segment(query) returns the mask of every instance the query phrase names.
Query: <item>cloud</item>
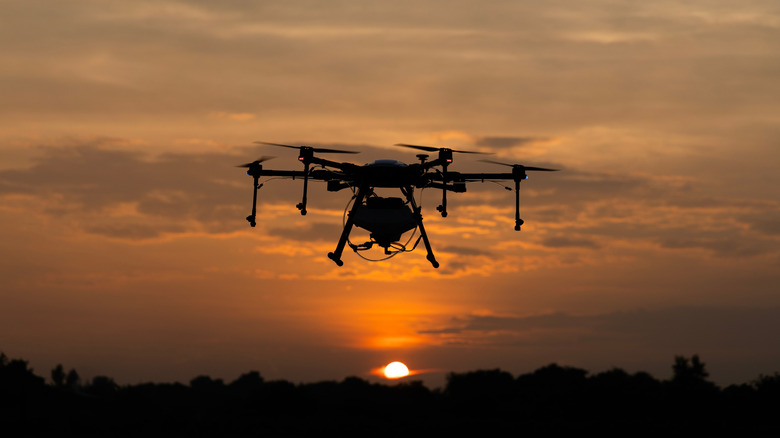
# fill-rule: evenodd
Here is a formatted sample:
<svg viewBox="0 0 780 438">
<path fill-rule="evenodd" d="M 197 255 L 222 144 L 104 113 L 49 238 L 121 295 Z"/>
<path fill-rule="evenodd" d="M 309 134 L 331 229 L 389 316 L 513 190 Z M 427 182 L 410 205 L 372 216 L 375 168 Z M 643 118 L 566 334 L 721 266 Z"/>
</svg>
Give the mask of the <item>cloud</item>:
<svg viewBox="0 0 780 438">
<path fill-rule="evenodd" d="M 721 111 L 729 105 L 700 105 L 701 100 L 732 101 L 741 97 L 760 98 L 727 79 L 740 72 L 767 85 L 770 80 L 764 69 L 741 56 L 745 48 L 755 57 L 773 57 L 770 44 L 777 31 L 770 12 L 755 12 L 756 5 L 745 6 L 744 13 L 723 11 L 723 16 L 761 17 L 765 19 L 712 20 L 666 5 L 644 8 L 641 12 L 625 14 L 603 1 L 585 8 L 498 3 L 491 6 L 489 14 L 466 2 L 456 9 L 435 1 L 422 9 L 371 2 L 371 7 L 355 7 L 344 2 L 324 10 L 312 5 L 183 4 L 179 2 L 145 2 L 98 8 L 85 1 L 74 5 L 52 5 L 48 14 L 41 14 L 34 5 L 16 4 L 11 13 L 18 18 L 9 24 L 7 52 L 15 86 L 7 88 L 6 109 L 39 114 L 53 107 L 94 114 L 102 111 L 159 114 L 189 114 L 241 107 L 237 114 L 256 114 L 255 122 L 278 111 L 313 115 L 329 111 L 387 125 L 387 117 L 410 123 L 435 112 L 461 126 L 476 113 L 533 126 L 581 126 L 611 120 L 664 115 L 671 109 Z M 526 137 L 508 135 L 484 140 L 496 144 Z M 699 99 L 677 99 L 679 93 L 695 93 Z M 724 45 L 706 45 L 714 37 Z M 737 62 L 719 63 L 726 56 Z M 56 37 L 60 45 L 48 44 Z"/>
<path fill-rule="evenodd" d="M 272 228 L 267 229 L 270 236 L 278 236 L 290 240 L 303 242 L 314 241 L 337 241 L 342 231 L 342 227 L 334 223 L 315 222 L 306 224 L 300 224 L 294 227 Z"/>
<path fill-rule="evenodd" d="M 486 334 L 497 332 L 521 332 L 539 329 L 553 329 L 581 327 L 581 318 L 561 313 L 538 315 L 522 317 L 490 315 L 471 315 L 455 317 L 452 321 L 455 325 L 438 329 L 424 330 L 419 331 L 420 334 L 458 334 L 470 332 L 482 332 Z"/>
<path fill-rule="evenodd" d="M 565 313 L 552 313 L 527 316 L 465 315 L 452 318 L 450 323 L 438 327 L 419 330 L 418 334 L 445 337 L 449 342 L 506 343 L 523 345 L 545 342 L 586 344 L 607 341 L 617 343 L 634 343 L 637 348 L 703 349 L 712 350 L 723 348 L 770 348 L 771 341 L 765 337 L 766 333 L 773 333 L 780 329 L 780 307 L 766 308 L 674 307 L 654 310 L 642 309 L 592 315 L 576 315 Z"/>
<path fill-rule="evenodd" d="M 596 241 L 592 239 L 572 237 L 562 236 L 551 236 L 543 238 L 541 242 L 544 246 L 552 248 L 588 248 L 595 249 L 601 247 Z"/>
<path fill-rule="evenodd" d="M 154 156 L 116 147 L 113 140 L 101 139 L 92 143 L 63 147 L 42 147 L 38 158 L 30 168 L 0 171 L 0 195 L 24 194 L 32 195 L 44 201 L 45 207 L 49 213 L 99 221 L 103 223 L 83 223 L 84 229 L 98 234 L 129 238 L 154 237 L 153 226 L 174 232 L 194 231 L 194 225 L 210 231 L 223 231 L 230 228 L 229 224 L 247 208 L 246 195 L 250 190 L 238 190 L 241 174 L 234 166 L 238 160 L 235 156 L 225 153 L 178 154 L 168 153 Z"/>
<path fill-rule="evenodd" d="M 492 148 L 505 148 L 520 147 L 532 144 L 549 141 L 549 139 L 544 137 L 482 137 L 476 140 L 476 145 Z"/>
<path fill-rule="evenodd" d="M 221 112 L 214 112 L 210 113 L 210 116 L 219 119 L 228 119 L 243 122 L 249 121 L 256 118 L 256 115 L 252 113 L 233 113 L 225 112 L 219 111 Z"/>
<path fill-rule="evenodd" d="M 451 245 L 445 245 L 440 248 L 441 251 L 450 253 L 462 256 L 490 256 L 491 252 L 487 250 L 480 248 L 476 248 L 463 246 Z"/>
<path fill-rule="evenodd" d="M 83 230 L 89 233 L 114 238 L 132 240 L 143 240 L 156 238 L 167 232 L 170 233 L 182 232 L 182 230 L 172 226 L 162 227 L 158 224 L 124 224 L 111 221 L 108 223 L 88 224 L 84 225 Z"/>
<path fill-rule="evenodd" d="M 691 235 L 690 230 L 678 230 L 677 235 L 671 236 L 667 235 L 659 238 L 659 243 L 663 248 L 678 249 L 703 249 L 711 251 L 721 256 L 728 257 L 747 257 L 776 252 L 773 244 L 766 245 L 768 242 L 760 238 L 741 237 L 737 237 L 733 235 L 722 235 L 710 233 L 696 233 Z"/>
<path fill-rule="evenodd" d="M 482 184 L 470 184 L 468 193 L 450 197 L 450 217 L 445 219 L 426 213 L 426 224 L 435 252 L 451 258 L 440 274 L 458 276 L 475 274 L 480 267 L 485 272 L 504 272 L 511 267 L 502 265 L 495 271 L 484 266 L 488 258 L 493 261 L 508 257 L 499 243 L 517 239 L 537 248 L 560 251 L 559 257 L 571 261 L 577 258 L 572 251 L 601 249 L 618 243 L 637 245 L 671 251 L 703 250 L 721 257 L 756 256 L 777 253 L 775 228 L 777 207 L 772 203 L 701 196 L 696 182 L 646 174 L 566 170 L 524 182 L 521 191 L 521 217 L 537 232 L 505 235 L 513 229 L 513 194 Z M 40 154 L 29 168 L 0 170 L 0 193 L 8 200 L 21 196 L 36 198 L 47 216 L 62 218 L 84 232 L 112 238 L 137 241 L 193 233 L 229 233 L 247 229 L 244 219 L 251 209 L 251 179 L 234 165 L 268 153 L 266 147 L 184 153 L 149 154 L 140 152 L 123 139 L 97 138 L 38 148 Z M 300 199 L 301 182 L 269 178 L 259 192 L 257 237 L 268 234 L 290 242 L 335 242 L 341 231 L 341 218 L 349 193 L 329 193 L 321 182 L 311 182 L 309 196 L 310 215 L 301 219 L 294 206 Z M 313 143 L 324 147 L 367 150 L 367 155 L 382 156 L 382 149 L 329 142 Z M 468 263 L 456 257 L 483 258 Z M 293 154 L 289 160 L 291 166 L 299 165 Z M 448 244 L 455 235 L 462 243 Z M 301 223 L 292 228 L 290 219 Z M 427 212 L 431 204 L 423 202 Z"/>
<path fill-rule="evenodd" d="M 762 211 L 757 214 L 746 217 L 744 217 L 744 221 L 748 224 L 751 229 L 770 237 L 780 236 L 780 207 L 775 207 L 777 208 L 767 211 Z"/>
</svg>

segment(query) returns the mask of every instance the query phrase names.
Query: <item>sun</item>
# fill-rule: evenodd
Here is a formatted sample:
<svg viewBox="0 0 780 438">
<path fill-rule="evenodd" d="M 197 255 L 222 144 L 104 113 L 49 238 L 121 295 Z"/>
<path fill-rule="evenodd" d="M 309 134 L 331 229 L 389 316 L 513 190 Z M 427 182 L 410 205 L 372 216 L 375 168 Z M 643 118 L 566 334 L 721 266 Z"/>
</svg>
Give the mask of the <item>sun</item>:
<svg viewBox="0 0 780 438">
<path fill-rule="evenodd" d="M 396 379 L 404 377 L 410 375 L 409 370 L 407 366 L 401 362 L 395 361 L 385 366 L 384 370 L 384 374 L 386 378 L 391 379 Z"/>
</svg>

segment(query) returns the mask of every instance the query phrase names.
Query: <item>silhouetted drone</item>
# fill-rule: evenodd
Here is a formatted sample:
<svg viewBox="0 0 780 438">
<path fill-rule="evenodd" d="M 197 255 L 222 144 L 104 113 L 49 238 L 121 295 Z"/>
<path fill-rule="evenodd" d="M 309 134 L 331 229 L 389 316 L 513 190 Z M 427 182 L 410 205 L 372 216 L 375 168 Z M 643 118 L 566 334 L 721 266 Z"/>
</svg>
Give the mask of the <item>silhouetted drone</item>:
<svg viewBox="0 0 780 438">
<path fill-rule="evenodd" d="M 484 154 L 480 152 L 454 150 L 449 148 L 400 144 L 398 146 L 439 153 L 437 158 L 428 162 L 429 154 L 417 154 L 419 163 L 407 164 L 391 159 L 382 159 L 363 165 L 333 161 L 314 156 L 315 153 L 329 153 L 352 154 L 359 152 L 261 142 L 256 143 L 300 150 L 298 159 L 305 166 L 302 171 L 264 169 L 262 163 L 274 157 L 262 157 L 256 161 L 238 166 L 247 168 L 247 175 L 252 176 L 254 189 L 252 212 L 246 219 L 252 227 L 256 227 L 257 190 L 263 186 L 258 180 L 264 176 L 270 177 L 303 178 L 303 200 L 297 206 L 302 215 L 306 215 L 308 179 L 326 181 L 328 191 L 336 192 L 346 188 L 352 189 L 353 196 L 347 205 L 342 232 L 334 252 L 328 253 L 328 257 L 339 266 L 343 265 L 341 257 L 346 244 L 359 255 L 359 251 L 369 250 L 375 244 L 383 249 L 388 258 L 401 252 L 414 251 L 421 238 L 427 250 L 427 258 L 434 268 L 439 268 L 423 225 L 421 210 L 413 196 L 414 189 L 436 188 L 442 190 L 442 202 L 437 208 L 442 217 L 447 217 L 447 192 L 464 193 L 468 182 L 510 180 L 515 181 L 515 230 L 519 231 L 524 222 L 519 216 L 519 183 L 528 178 L 526 171 L 554 171 L 558 169 L 534 167 L 483 160 L 490 163 L 511 167 L 511 173 L 465 173 L 448 171 L 448 166 L 453 163 L 453 153 Z M 348 239 L 354 225 L 370 232 L 370 241 L 355 245 Z M 375 188 L 398 188 L 404 197 L 380 197 L 375 192 Z M 415 230 L 405 244 L 400 242 L 403 233 Z M 420 234 L 411 249 L 407 249 L 417 229 Z"/>
</svg>

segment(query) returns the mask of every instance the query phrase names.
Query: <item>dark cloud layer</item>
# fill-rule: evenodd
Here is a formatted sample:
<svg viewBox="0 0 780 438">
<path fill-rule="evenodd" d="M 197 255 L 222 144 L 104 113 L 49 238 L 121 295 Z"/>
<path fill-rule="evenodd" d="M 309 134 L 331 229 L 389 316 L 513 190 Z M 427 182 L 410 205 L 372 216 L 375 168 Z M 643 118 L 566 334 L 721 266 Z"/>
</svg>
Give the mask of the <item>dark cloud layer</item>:
<svg viewBox="0 0 780 438">
<path fill-rule="evenodd" d="M 301 242 L 316 241 L 320 241 L 324 240 L 328 241 L 337 240 L 341 233 L 342 228 L 340 225 L 333 223 L 314 222 L 300 227 L 282 228 L 272 228 L 268 230 L 268 235 L 282 237 L 286 239 Z"/>
<path fill-rule="evenodd" d="M 131 215 L 118 224 L 106 218 L 105 223 L 83 224 L 86 231 L 107 236 L 133 239 L 155 237 L 160 234 L 193 231 L 192 224 L 200 224 L 200 231 L 219 232 L 234 230 L 251 209 L 251 181 L 237 165 L 261 154 L 247 150 L 243 156 L 225 152 L 180 154 L 166 153 L 154 155 L 131 151 L 116 145 L 116 140 L 103 139 L 62 147 L 41 147 L 39 156 L 30 168 L 0 171 L 0 194 L 28 194 L 46 201 L 48 211 L 54 215 L 74 215 L 83 219 L 86 215 L 104 214 L 124 204 L 132 204 L 140 217 Z M 300 184 L 293 182 L 285 185 L 271 180 L 259 193 L 259 208 L 262 212 L 263 203 L 288 200 L 292 211 L 300 196 Z M 312 184 L 311 191 L 319 196 L 314 205 L 325 205 L 336 198 L 327 196 L 322 184 Z M 289 159 L 292 168 L 298 168 L 297 160 Z"/>
<path fill-rule="evenodd" d="M 674 349 L 695 347 L 708 350 L 720 349 L 761 348 L 773 349 L 771 340 L 766 334 L 780 331 L 780 309 L 775 307 L 767 308 L 744 307 L 738 308 L 694 307 L 679 307 L 653 310 L 635 310 L 588 316 L 580 316 L 563 313 L 558 313 L 519 317 L 510 316 L 472 315 L 454 318 L 449 326 L 426 330 L 420 330 L 419 334 L 457 336 L 471 336 L 478 334 L 487 336 L 488 342 L 524 342 L 525 335 L 537 332 L 561 333 L 561 335 L 543 338 L 548 342 L 596 342 L 605 339 L 638 343 L 640 347 L 655 349 L 662 346 Z M 508 338 L 501 334 L 516 336 Z"/>
<path fill-rule="evenodd" d="M 46 209 L 51 215 L 92 219 L 80 221 L 84 230 L 99 235 L 135 240 L 192 231 L 229 232 L 244 226 L 243 219 L 251 208 L 251 180 L 235 165 L 269 153 L 266 147 L 227 152 L 145 154 L 122 147 L 120 140 L 104 138 L 57 147 L 41 147 L 39 156 L 30 168 L 0 171 L 0 194 L 21 194 L 32 195 L 46 202 Z M 566 170 L 527 182 L 521 190 L 522 217 L 544 224 L 572 224 L 566 231 L 547 234 L 538 243 L 549 248 L 579 248 L 596 250 L 605 245 L 603 239 L 646 240 L 668 249 L 704 249 L 728 257 L 766 254 L 777 250 L 775 218 L 779 207 L 768 203 L 713 198 L 702 200 L 692 183 L 668 182 L 662 178 L 622 173 L 601 173 Z M 267 203 L 289 203 L 291 212 L 300 199 L 302 186 L 299 182 L 270 179 L 259 192 L 258 210 L 261 218 Z M 332 223 L 316 222 L 303 228 L 272 228 L 269 234 L 296 241 L 320 240 L 339 235 L 340 220 Z M 310 188 L 310 207 L 342 210 L 347 199 L 343 193 L 328 193 L 322 183 L 313 182 Z M 683 223 L 670 222 L 662 217 L 671 204 L 677 214 L 717 218 L 702 226 L 689 218 Z M 492 255 L 488 249 L 451 244 L 441 250 L 464 256 Z M 453 218 L 458 216 L 458 208 L 485 205 L 482 197 L 461 197 L 452 195 Z M 389 156 L 386 152 L 363 145 L 327 144 L 327 147 L 368 151 L 368 156 Z M 280 147 L 283 156 L 269 163 L 270 168 L 299 168 L 293 153 L 286 160 Z M 128 204 L 134 206 L 134 214 L 100 221 L 101 216 Z M 496 191 L 494 186 L 475 183 L 469 186 L 469 192 Z M 507 193 L 504 205 L 511 209 L 513 198 Z M 473 164 L 461 163 L 463 169 Z"/>
<path fill-rule="evenodd" d="M 7 114 L 69 111 L 84 114 L 176 114 L 225 110 L 273 115 L 279 111 L 310 114 L 327 111 L 358 118 L 370 106 L 372 113 L 394 118 L 403 114 L 411 120 L 433 113 L 466 120 L 474 113 L 484 113 L 493 118 L 515 120 L 527 126 L 582 126 L 620 120 L 648 120 L 725 117 L 732 107 L 754 107 L 771 102 L 777 59 L 776 47 L 766 42 L 777 39 L 776 8 L 754 2 L 739 5 L 678 8 L 674 3 L 623 9 L 608 1 L 589 2 L 587 8 L 566 2 L 540 5 L 500 1 L 483 8 L 469 2 L 384 3 L 380 2 L 335 2 L 325 11 L 315 1 L 272 6 L 262 3 L 138 2 L 109 5 L 89 0 L 56 4 L 7 2 L 4 52 L 11 56 L 2 76 L 3 96 L 0 110 Z M 521 144 L 527 140 L 510 132 L 504 137 L 487 137 L 482 140 L 494 145 Z"/>
<path fill-rule="evenodd" d="M 490 256 L 491 252 L 483 248 L 477 248 L 461 246 L 453 245 L 447 245 L 441 247 L 441 251 L 447 252 L 455 254 L 462 256 Z"/>
<path fill-rule="evenodd" d="M 104 213 L 123 204 L 135 204 L 138 213 L 151 218 L 176 219 L 183 226 L 189 220 L 197 221 L 207 228 L 223 229 L 231 214 L 236 214 L 243 194 L 233 186 L 237 171 L 232 165 L 237 159 L 233 156 L 218 153 L 195 155 L 164 154 L 153 157 L 111 146 L 111 141 L 101 141 L 99 145 L 83 145 L 64 148 L 41 148 L 42 155 L 31 168 L 23 170 L 8 170 L 0 173 L 0 192 L 33 194 L 46 201 L 53 214 L 68 212 L 79 215 Z M 99 234 L 127 237 L 153 236 L 157 234 L 150 227 L 155 224 L 117 224 L 87 225 L 88 229 Z M 191 231 L 182 227 L 179 231 Z"/>
<path fill-rule="evenodd" d="M 542 137 L 483 137 L 476 140 L 476 145 L 499 149 L 504 148 L 508 148 L 518 146 L 522 146 L 541 141 L 545 141 L 549 139 Z"/>
</svg>

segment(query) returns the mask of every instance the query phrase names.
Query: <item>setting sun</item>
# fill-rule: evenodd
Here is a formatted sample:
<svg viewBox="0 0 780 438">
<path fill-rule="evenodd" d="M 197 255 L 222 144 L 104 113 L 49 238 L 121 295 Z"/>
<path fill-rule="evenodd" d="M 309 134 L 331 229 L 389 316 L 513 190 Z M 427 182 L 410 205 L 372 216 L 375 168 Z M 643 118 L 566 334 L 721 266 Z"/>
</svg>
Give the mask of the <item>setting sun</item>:
<svg viewBox="0 0 780 438">
<path fill-rule="evenodd" d="M 396 361 L 385 366 L 384 370 L 384 374 L 386 378 L 391 379 L 395 379 L 407 376 L 409 375 L 409 371 L 406 365 L 400 362 Z"/>
</svg>

